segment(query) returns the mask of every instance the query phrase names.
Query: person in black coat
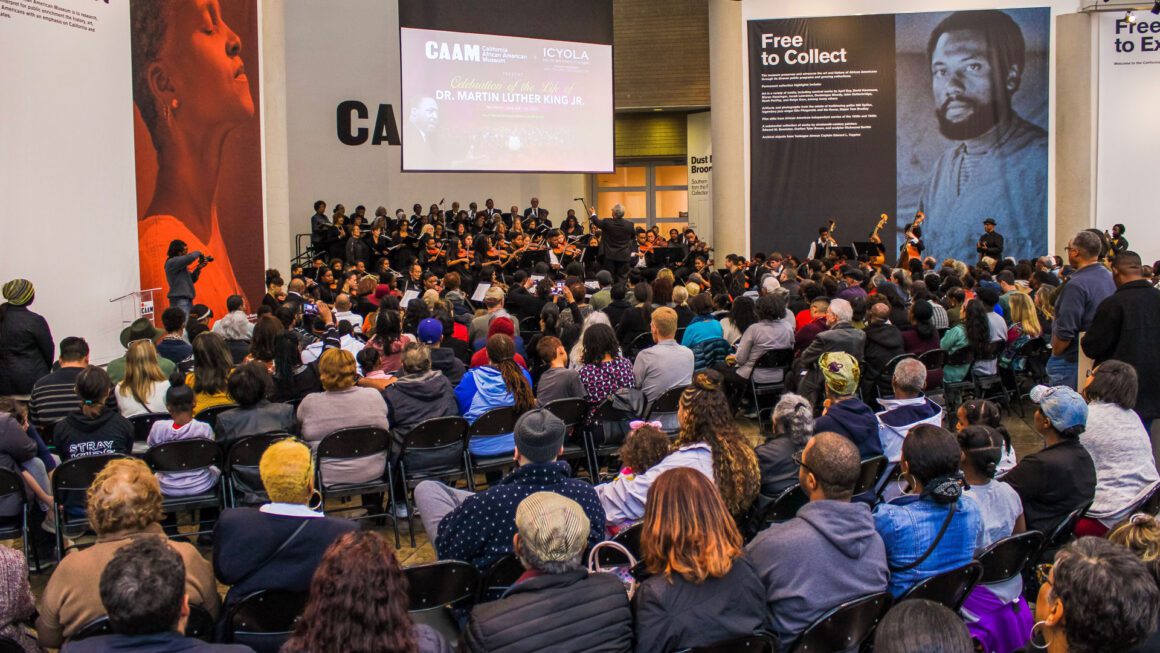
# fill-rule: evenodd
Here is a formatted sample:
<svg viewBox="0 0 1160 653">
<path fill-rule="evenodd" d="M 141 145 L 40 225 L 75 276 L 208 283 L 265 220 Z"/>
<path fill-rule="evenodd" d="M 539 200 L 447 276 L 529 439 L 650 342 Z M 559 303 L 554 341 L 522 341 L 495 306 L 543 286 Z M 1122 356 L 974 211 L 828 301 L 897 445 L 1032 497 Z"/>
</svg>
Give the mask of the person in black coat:
<svg viewBox="0 0 1160 653">
<path fill-rule="evenodd" d="M 598 219 L 594 213 L 591 218 L 594 227 L 601 229 L 600 254 L 604 262 L 605 268 L 613 274 L 614 279 L 624 279 L 628 271 L 629 263 L 635 248 L 635 228 L 632 223 L 624 219 L 625 210 L 621 204 L 616 204 L 611 208 L 612 218 Z"/>
<path fill-rule="evenodd" d="M 585 511 L 577 502 L 552 492 L 537 492 L 521 500 L 515 514 L 516 527 L 515 551 L 527 572 L 497 601 L 480 604 L 473 609 L 466 635 L 468 651 L 484 653 L 583 652 L 626 653 L 633 650 L 632 616 L 626 591 L 620 580 L 613 574 L 590 574 L 581 564 L 581 557 L 587 545 L 590 523 Z"/>
<path fill-rule="evenodd" d="M 651 333 L 651 318 L 654 308 L 651 304 L 652 292 L 649 283 L 642 282 L 633 287 L 633 295 L 638 305 L 622 311 L 619 319 L 613 322 L 610 314 L 610 320 L 615 326 L 616 335 L 619 342 L 626 348 L 631 347 L 635 339 L 642 334 Z"/>
<path fill-rule="evenodd" d="M 525 270 L 518 270 L 514 276 L 514 283 L 505 298 L 505 308 L 517 321 L 517 325 L 527 318 L 538 318 L 543 307 L 548 301 L 552 287 L 551 281 L 544 279 L 539 283 L 544 287 L 541 293 L 541 287 L 534 284 L 530 276 Z"/>
<path fill-rule="evenodd" d="M 706 646 L 767 630 L 769 623 L 763 583 L 753 565 L 743 556 L 741 535 L 713 482 L 696 469 L 681 467 L 668 470 L 658 476 L 649 490 L 641 542 L 644 565 L 652 576 L 641 584 L 634 597 L 636 612 L 636 653 L 669 653 L 687 648 Z M 684 521 L 696 516 L 697 529 Z M 690 542 L 693 531 L 700 538 Z"/>
<path fill-rule="evenodd" d="M 35 289 L 30 281 L 23 279 L 15 279 L 3 284 L 3 295 L 6 303 L 0 306 L 0 395 L 29 395 L 37 379 L 49 373 L 53 360 L 54 348 L 50 328 L 42 316 L 29 310 L 28 306 L 35 300 Z"/>
<path fill-rule="evenodd" d="M 864 332 L 866 336 L 862 361 L 864 366 L 862 378 L 864 384 L 863 393 L 868 399 L 875 396 L 873 385 L 892 359 L 905 353 L 905 344 L 899 327 L 889 322 L 891 311 L 890 305 L 884 301 L 872 304 L 867 312 L 867 323 Z M 889 385 L 891 379 L 883 379 L 884 385 Z"/>
<path fill-rule="evenodd" d="M 1113 264 L 1113 279 L 1118 289 L 1098 306 L 1094 318 L 1081 343 L 1084 353 L 1093 359 L 1097 365 L 1112 358 L 1135 366 L 1138 377 L 1138 394 L 1135 410 L 1146 427 L 1150 427 L 1153 420 L 1160 419 L 1160 349 L 1155 348 L 1153 336 L 1160 321 L 1160 291 L 1143 278 L 1141 260 L 1138 254 L 1129 251 L 1116 255 Z"/>
<path fill-rule="evenodd" d="M 611 301 L 602 309 L 604 313 L 608 315 L 610 324 L 615 325 L 619 325 L 621 318 L 626 311 L 630 311 L 634 306 L 627 298 L 627 288 L 625 284 L 618 282 L 611 287 L 610 292 Z M 643 280 L 640 285 L 648 286 Z"/>
</svg>

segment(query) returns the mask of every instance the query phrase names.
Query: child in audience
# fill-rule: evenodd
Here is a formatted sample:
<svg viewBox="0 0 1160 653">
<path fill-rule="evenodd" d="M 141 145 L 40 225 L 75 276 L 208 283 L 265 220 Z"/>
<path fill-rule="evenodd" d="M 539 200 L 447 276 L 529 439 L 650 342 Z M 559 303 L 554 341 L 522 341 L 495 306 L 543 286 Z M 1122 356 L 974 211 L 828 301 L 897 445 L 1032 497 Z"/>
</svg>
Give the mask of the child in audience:
<svg viewBox="0 0 1160 653">
<path fill-rule="evenodd" d="M 618 452 L 623 465 L 617 478 L 612 483 L 631 481 L 638 475 L 643 473 L 667 456 L 672 450 L 671 443 L 667 435 L 661 428 L 660 422 L 633 421 L 629 424 L 632 429 Z M 607 528 L 610 537 L 632 525 L 634 521 L 618 524 L 610 524 Z"/>
<path fill-rule="evenodd" d="M 185 378 L 180 374 L 174 374 L 170 380 L 171 386 L 166 393 L 166 407 L 172 419 L 158 421 L 153 424 L 146 443 L 150 448 L 166 443 L 183 440 L 201 439 L 214 441 L 214 433 L 209 424 L 192 419 L 195 397 L 193 389 L 185 383 Z M 185 472 L 158 473 L 157 477 L 163 494 L 171 497 L 196 495 L 209 491 L 218 480 L 219 471 L 212 467 Z"/>
</svg>

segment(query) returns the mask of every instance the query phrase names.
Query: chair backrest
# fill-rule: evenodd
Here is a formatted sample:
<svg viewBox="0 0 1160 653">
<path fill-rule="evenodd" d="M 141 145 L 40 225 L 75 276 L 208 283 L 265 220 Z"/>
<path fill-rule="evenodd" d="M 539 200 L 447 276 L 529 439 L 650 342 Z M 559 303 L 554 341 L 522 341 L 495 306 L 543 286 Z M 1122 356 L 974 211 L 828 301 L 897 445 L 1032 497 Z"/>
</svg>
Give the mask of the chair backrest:
<svg viewBox="0 0 1160 653">
<path fill-rule="evenodd" d="M 1135 512 L 1141 512 L 1152 515 L 1157 515 L 1160 511 L 1160 483 L 1140 502 Z"/>
<path fill-rule="evenodd" d="M 1017 351 L 1017 355 L 1021 356 L 1032 357 L 1038 356 L 1047 352 L 1047 341 L 1042 337 L 1029 339 L 1020 346 Z"/>
<path fill-rule="evenodd" d="M 168 413 L 147 413 L 127 418 L 134 428 L 134 437 L 135 441 L 146 441 L 154 423 L 161 420 L 172 418 Z"/>
<path fill-rule="evenodd" d="M 973 363 L 974 359 L 974 353 L 971 347 L 967 346 L 946 355 L 944 365 L 967 365 Z"/>
<path fill-rule="evenodd" d="M 224 639 L 225 643 L 237 643 L 249 646 L 258 653 L 276 653 L 291 634 L 306 605 L 308 594 L 281 590 L 260 590 L 245 597 L 230 609 L 225 620 Z"/>
<path fill-rule="evenodd" d="M 112 634 L 113 632 L 110 620 L 107 616 L 102 616 L 92 620 L 77 630 L 69 640 L 73 642 L 83 640 L 92 637 L 103 635 Z"/>
<path fill-rule="evenodd" d="M 437 562 L 404 568 L 409 586 L 409 612 L 419 612 L 443 607 L 468 609 L 475 601 L 480 583 L 480 575 L 477 569 L 469 563 L 452 560 L 446 560 Z"/>
<path fill-rule="evenodd" d="M 316 451 L 318 458 L 336 459 L 359 458 L 389 451 L 392 436 L 385 430 L 375 427 L 352 427 L 338 430 L 326 436 L 320 441 Z"/>
<path fill-rule="evenodd" d="M 207 423 L 212 428 L 216 429 L 216 424 L 217 418 L 221 413 L 238 407 L 237 404 L 230 403 L 211 407 L 203 409 L 194 415 L 194 419 Z"/>
<path fill-rule="evenodd" d="M 611 540 L 625 547 L 639 562 L 642 558 L 641 545 L 641 537 L 643 530 L 643 523 L 638 523 L 617 533 Z M 622 553 L 611 547 L 603 547 L 598 552 L 598 559 L 602 566 L 622 565 L 628 562 Z"/>
<path fill-rule="evenodd" d="M 0 637 L 0 653 L 25 653 L 24 648 L 17 642 L 7 637 Z"/>
<path fill-rule="evenodd" d="M 507 589 L 517 581 L 522 574 L 526 571 L 517 556 L 513 553 L 509 553 L 496 561 L 482 573 L 479 583 L 479 589 L 477 602 L 484 602 L 499 599 Z"/>
<path fill-rule="evenodd" d="M 1091 506 L 1093 502 L 1088 501 L 1067 515 L 1045 539 L 1033 562 L 1037 562 L 1044 552 L 1064 545 L 1072 539 L 1075 526 Z"/>
<path fill-rule="evenodd" d="M 407 474 L 411 475 L 432 470 L 459 469 L 463 464 L 463 453 L 467 446 L 468 422 L 460 416 L 434 418 L 423 421 L 405 435 L 400 448 L 400 458 Z"/>
<path fill-rule="evenodd" d="M 754 367 L 758 369 L 788 368 L 792 364 L 793 358 L 793 349 L 773 349 L 765 351 L 755 362 Z"/>
<path fill-rule="evenodd" d="M 942 369 L 945 364 L 947 359 L 947 352 L 941 348 L 937 348 L 921 353 L 918 358 L 924 365 L 928 371 Z"/>
<path fill-rule="evenodd" d="M 233 441 L 228 444 L 225 455 L 225 463 L 227 471 L 239 466 L 258 466 L 262 456 L 271 445 L 283 439 L 292 438 L 290 434 L 280 433 L 265 434 L 246 436 Z"/>
<path fill-rule="evenodd" d="M 833 651 L 857 650 L 873 631 L 886 612 L 890 602 L 890 594 L 883 592 L 850 601 L 836 607 L 820 617 L 805 630 L 795 643 L 792 649 L 793 653 L 805 653 L 809 652 L 826 653 Z"/>
<path fill-rule="evenodd" d="M 221 449 L 215 441 L 200 439 L 194 439 L 169 442 L 152 447 L 146 452 L 145 459 L 146 463 L 156 472 L 183 472 L 221 465 L 222 457 Z"/>
<path fill-rule="evenodd" d="M 652 403 L 649 409 L 649 415 L 650 419 L 654 414 L 669 414 L 678 412 L 680 399 L 683 393 L 688 386 L 677 386 L 667 390 Z"/>
<path fill-rule="evenodd" d="M 543 407 L 563 421 L 568 428 L 574 428 L 582 423 L 587 411 L 587 401 L 581 398 L 566 398 L 554 400 Z"/>
<path fill-rule="evenodd" d="M 0 468 L 0 499 L 12 495 L 18 495 L 23 500 L 25 496 L 23 479 L 16 473 L 6 469 Z"/>
<path fill-rule="evenodd" d="M 516 419 L 515 409 L 511 405 L 488 410 L 477 418 L 475 422 L 470 425 L 468 432 L 470 437 L 487 437 L 501 435 L 513 432 Z"/>
<path fill-rule="evenodd" d="M 977 584 L 983 573 L 983 566 L 979 561 L 973 560 L 964 566 L 930 577 L 918 583 L 905 592 L 898 600 L 902 601 L 910 599 L 926 599 L 944 605 L 956 613 L 973 587 Z"/>
<path fill-rule="evenodd" d="M 763 511 L 760 518 L 761 526 L 764 527 L 772 523 L 786 521 L 795 517 L 799 509 L 809 502 L 809 498 L 797 483 L 786 489 L 767 506 Z"/>
<path fill-rule="evenodd" d="M 620 422 L 635 419 L 639 416 L 633 415 L 627 411 L 617 408 L 613 403 L 612 395 L 603 400 L 598 406 L 594 414 L 594 421 L 599 422 Z"/>
<path fill-rule="evenodd" d="M 1039 531 L 1028 531 L 1017 535 L 1013 535 L 996 541 L 984 549 L 976 558 L 983 568 L 979 583 L 992 583 L 1006 580 L 1020 574 L 1023 569 L 1036 551 L 1040 550 L 1044 537 Z"/>
<path fill-rule="evenodd" d="M 200 605 L 194 604 L 189 604 L 190 614 L 187 620 L 185 632 L 186 636 L 208 642 L 212 642 L 215 636 L 216 623 L 214 618 L 205 608 Z"/>
<path fill-rule="evenodd" d="M 634 337 L 629 346 L 629 354 L 632 358 L 638 353 L 654 345 L 655 343 L 652 337 L 651 333 L 641 333 Z"/>
<path fill-rule="evenodd" d="M 888 465 L 888 458 L 883 455 L 878 455 L 861 461 L 860 475 L 854 489 L 854 495 L 856 496 L 875 488 L 882 475 L 885 471 Z"/>
<path fill-rule="evenodd" d="M 888 381 L 892 379 L 894 373 L 897 366 L 901 361 L 917 357 L 913 354 L 909 353 L 903 353 L 890 359 L 887 363 L 880 376 Z"/>
<path fill-rule="evenodd" d="M 77 458 L 73 458 L 62 463 L 54 470 L 52 477 L 52 485 L 55 499 L 60 503 L 61 492 L 87 490 L 95 478 L 108 463 L 127 456 L 113 454 L 104 454 Z"/>
<path fill-rule="evenodd" d="M 771 633 L 760 633 L 703 646 L 683 649 L 677 653 L 731 653 L 738 652 L 761 653 L 776 653 L 778 646 L 778 638 Z"/>
</svg>

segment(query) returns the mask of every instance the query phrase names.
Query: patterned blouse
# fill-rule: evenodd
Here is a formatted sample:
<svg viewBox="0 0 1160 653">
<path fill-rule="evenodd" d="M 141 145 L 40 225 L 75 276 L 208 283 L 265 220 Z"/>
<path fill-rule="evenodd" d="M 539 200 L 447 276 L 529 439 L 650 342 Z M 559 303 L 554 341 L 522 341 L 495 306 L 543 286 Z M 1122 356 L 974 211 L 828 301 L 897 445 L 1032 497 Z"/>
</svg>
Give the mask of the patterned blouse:
<svg viewBox="0 0 1160 653">
<path fill-rule="evenodd" d="M 619 356 L 609 361 L 583 365 L 579 370 L 580 379 L 586 391 L 589 410 L 588 416 L 590 420 L 601 403 L 609 396 L 622 388 L 632 388 L 636 386 L 632 360 Z"/>
</svg>

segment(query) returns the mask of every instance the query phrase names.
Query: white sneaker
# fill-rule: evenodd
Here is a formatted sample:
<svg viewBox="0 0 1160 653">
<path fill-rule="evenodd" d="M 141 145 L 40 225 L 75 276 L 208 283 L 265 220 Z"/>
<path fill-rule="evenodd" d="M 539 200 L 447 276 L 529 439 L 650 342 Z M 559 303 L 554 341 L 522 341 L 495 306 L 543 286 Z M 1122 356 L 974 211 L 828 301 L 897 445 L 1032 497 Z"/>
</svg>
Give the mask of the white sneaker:
<svg viewBox="0 0 1160 653">
<path fill-rule="evenodd" d="M 406 519 L 409 515 L 409 511 L 406 503 L 400 502 L 396 502 L 393 506 L 393 514 L 395 518 L 402 519 Z"/>
</svg>

